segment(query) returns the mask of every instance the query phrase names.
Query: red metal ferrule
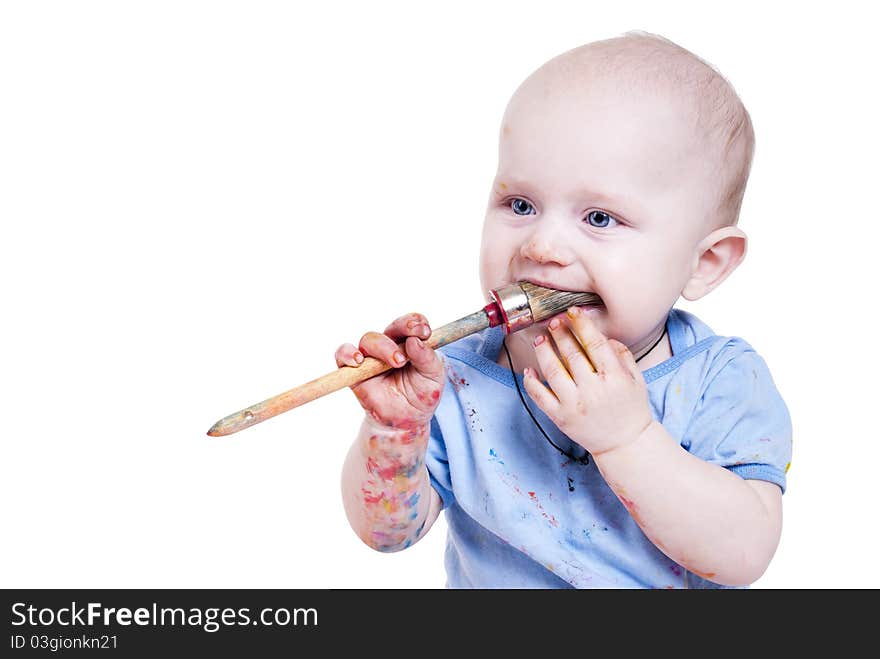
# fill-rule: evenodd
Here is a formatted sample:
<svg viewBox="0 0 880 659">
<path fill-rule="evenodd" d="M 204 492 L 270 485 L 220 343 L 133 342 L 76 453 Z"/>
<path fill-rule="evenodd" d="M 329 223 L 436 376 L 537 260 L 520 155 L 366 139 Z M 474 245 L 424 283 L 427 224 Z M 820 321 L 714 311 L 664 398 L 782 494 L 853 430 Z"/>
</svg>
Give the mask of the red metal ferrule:
<svg viewBox="0 0 880 659">
<path fill-rule="evenodd" d="M 494 327 L 505 322 L 499 305 L 497 302 L 492 302 L 484 307 L 483 309 L 487 316 L 489 321 L 489 327 Z"/>
<path fill-rule="evenodd" d="M 490 294 L 495 301 L 502 319 L 502 324 L 506 334 L 510 334 L 533 324 L 533 317 L 527 295 L 517 283 L 500 288 L 491 290 Z"/>
</svg>

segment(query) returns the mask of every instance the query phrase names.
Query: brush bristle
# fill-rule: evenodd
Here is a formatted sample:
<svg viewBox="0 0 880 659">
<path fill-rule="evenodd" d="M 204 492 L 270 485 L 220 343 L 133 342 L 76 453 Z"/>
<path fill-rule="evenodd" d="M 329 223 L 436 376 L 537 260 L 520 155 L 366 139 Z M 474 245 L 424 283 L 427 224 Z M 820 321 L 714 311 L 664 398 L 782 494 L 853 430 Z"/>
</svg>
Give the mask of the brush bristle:
<svg viewBox="0 0 880 659">
<path fill-rule="evenodd" d="M 527 282 L 519 282 L 518 284 L 526 294 L 531 309 L 534 322 L 539 322 L 563 312 L 573 306 L 594 306 L 603 304 L 601 298 L 593 293 L 562 291 L 546 288 Z"/>
</svg>

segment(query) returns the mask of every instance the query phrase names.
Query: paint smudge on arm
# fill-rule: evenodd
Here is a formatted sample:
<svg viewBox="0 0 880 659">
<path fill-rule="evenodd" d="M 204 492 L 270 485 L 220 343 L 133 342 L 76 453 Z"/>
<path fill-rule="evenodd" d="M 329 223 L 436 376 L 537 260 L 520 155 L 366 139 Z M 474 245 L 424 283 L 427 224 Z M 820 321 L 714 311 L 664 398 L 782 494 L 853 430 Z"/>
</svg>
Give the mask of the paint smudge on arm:
<svg viewBox="0 0 880 659">
<path fill-rule="evenodd" d="M 428 423 L 397 428 L 387 428 L 377 432 L 372 432 L 365 443 L 366 447 L 360 505 L 367 535 L 364 539 L 371 546 L 379 551 L 392 552 L 406 548 L 418 540 L 424 529 L 428 513 L 430 497 L 424 496 L 430 487 L 424 456 L 429 430 Z"/>
</svg>

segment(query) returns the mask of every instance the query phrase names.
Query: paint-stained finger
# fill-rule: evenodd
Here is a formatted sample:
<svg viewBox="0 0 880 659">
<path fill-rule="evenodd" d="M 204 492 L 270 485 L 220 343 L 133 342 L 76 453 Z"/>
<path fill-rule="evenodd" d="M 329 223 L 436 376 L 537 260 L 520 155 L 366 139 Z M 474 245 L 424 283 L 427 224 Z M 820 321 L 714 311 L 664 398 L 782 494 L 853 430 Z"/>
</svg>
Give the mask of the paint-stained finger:
<svg viewBox="0 0 880 659">
<path fill-rule="evenodd" d="M 352 366 L 356 367 L 362 363 L 364 358 L 363 355 L 357 347 L 349 343 L 346 343 L 337 348 L 335 355 L 336 364 L 338 367 L 345 366 Z"/>
<path fill-rule="evenodd" d="M 424 315 L 417 313 L 410 313 L 396 319 L 386 328 L 384 333 L 395 341 L 412 336 L 422 339 L 427 339 L 431 334 L 430 324 Z"/>
<path fill-rule="evenodd" d="M 548 327 L 563 363 L 576 382 L 582 382 L 594 375 L 595 371 L 582 347 L 568 325 L 560 318 L 556 317 L 551 320 Z"/>
<path fill-rule="evenodd" d="M 359 347 L 361 353 L 381 360 L 393 367 L 401 367 L 407 363 L 406 357 L 400 346 L 387 335 L 376 332 L 368 332 L 362 336 Z"/>
<path fill-rule="evenodd" d="M 632 353 L 626 345 L 614 339 L 609 339 L 609 342 L 616 353 L 624 369 L 631 375 L 633 379 L 637 381 L 643 377 L 642 373 L 636 362 Z"/>
<path fill-rule="evenodd" d="M 438 353 L 427 345 L 427 343 L 415 337 L 409 337 L 405 343 L 405 351 L 413 367 L 422 375 L 438 382 L 443 382 L 445 379 L 445 371 L 443 363 Z"/>
<path fill-rule="evenodd" d="M 607 339 L 599 330 L 593 321 L 578 307 L 571 307 L 567 312 L 574 336 L 578 339 L 598 374 L 620 372 L 622 367 L 615 351 Z"/>
<path fill-rule="evenodd" d="M 571 375 L 560 360 L 546 335 L 542 334 L 536 337 L 534 343 L 536 359 L 546 381 L 559 400 L 564 402 L 575 396 L 577 386 Z"/>
<path fill-rule="evenodd" d="M 523 375 L 523 381 L 524 387 L 528 394 L 545 414 L 552 419 L 555 418 L 560 402 L 555 393 L 542 383 L 538 378 L 535 372 L 527 368 Z"/>
</svg>

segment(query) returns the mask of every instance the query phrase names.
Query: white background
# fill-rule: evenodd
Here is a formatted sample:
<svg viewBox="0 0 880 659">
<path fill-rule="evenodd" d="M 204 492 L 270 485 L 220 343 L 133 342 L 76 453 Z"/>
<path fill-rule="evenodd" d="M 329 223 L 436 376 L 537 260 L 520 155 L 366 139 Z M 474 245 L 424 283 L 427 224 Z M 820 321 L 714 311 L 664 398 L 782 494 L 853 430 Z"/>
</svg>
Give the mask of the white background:
<svg viewBox="0 0 880 659">
<path fill-rule="evenodd" d="M 637 28 L 662 34 L 710 61 L 730 79 L 753 114 L 758 148 L 741 221 L 751 240 L 748 258 L 725 284 L 702 301 L 685 305 L 721 334 L 742 335 L 765 357 L 793 416 L 795 441 L 781 546 L 758 587 L 878 587 L 877 476 L 877 202 L 877 35 L 863 3 L 781 3 L 467 2 L 423 3 L 153 2 L 5 2 L 0 9 L 0 271 L 2 286 L 0 587 L 442 588 L 445 527 L 442 517 L 424 541 L 404 552 L 387 556 L 367 549 L 348 528 L 339 497 L 339 469 L 362 414 L 354 397 L 345 389 L 232 436 L 212 440 L 204 434 L 217 419 L 334 369 L 333 350 L 405 312 L 419 309 L 438 326 L 483 306 L 476 267 L 481 221 L 496 163 L 496 139 L 505 103 L 521 80 L 546 60 L 577 45 Z"/>
</svg>

